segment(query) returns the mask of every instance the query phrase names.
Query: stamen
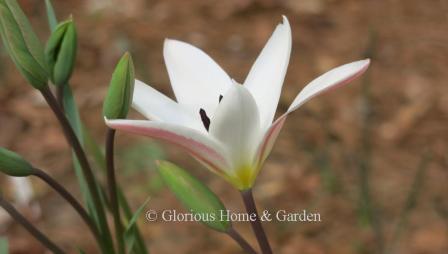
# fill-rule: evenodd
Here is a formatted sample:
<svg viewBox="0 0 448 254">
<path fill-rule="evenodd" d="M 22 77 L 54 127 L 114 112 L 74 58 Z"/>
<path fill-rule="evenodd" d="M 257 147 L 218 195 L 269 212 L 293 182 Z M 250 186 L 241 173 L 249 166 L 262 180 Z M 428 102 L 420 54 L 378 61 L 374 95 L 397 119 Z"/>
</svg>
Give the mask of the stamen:
<svg viewBox="0 0 448 254">
<path fill-rule="evenodd" d="M 200 108 L 199 113 L 204 126 L 208 132 L 210 124 L 210 119 L 207 115 L 204 109 Z"/>
<path fill-rule="evenodd" d="M 219 95 L 219 104 L 223 98 L 223 95 Z"/>
</svg>

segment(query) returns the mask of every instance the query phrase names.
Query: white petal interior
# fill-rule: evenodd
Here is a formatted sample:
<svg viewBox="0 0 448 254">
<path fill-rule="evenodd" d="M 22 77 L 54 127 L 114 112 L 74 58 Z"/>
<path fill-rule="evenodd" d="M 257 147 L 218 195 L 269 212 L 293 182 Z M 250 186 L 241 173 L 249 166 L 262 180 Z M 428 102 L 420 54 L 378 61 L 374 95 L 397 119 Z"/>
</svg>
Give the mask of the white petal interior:
<svg viewBox="0 0 448 254">
<path fill-rule="evenodd" d="M 252 166 L 261 133 L 260 132 L 260 123 L 259 114 L 256 103 L 249 91 L 243 86 L 235 83 L 232 88 L 225 94 L 223 98 L 211 120 L 210 130 L 210 134 L 226 146 L 233 164 L 233 169 L 237 169 L 243 166 Z"/>
<path fill-rule="evenodd" d="M 291 51 L 291 29 L 288 21 L 286 17 L 283 17 L 283 23 L 278 25 L 252 67 L 244 83 L 245 87 L 250 91 L 258 106 L 260 113 L 260 119 L 262 128 L 266 129 L 271 125 L 275 115 L 288 65 Z"/>
<path fill-rule="evenodd" d="M 192 112 L 196 112 L 199 117 L 199 109 L 202 108 L 208 112 L 213 113 L 219 101 L 219 96 L 224 94 L 229 88 L 232 82 L 230 78 L 222 68 L 216 63 L 205 53 L 201 50 L 187 43 L 173 40 L 166 39 L 164 46 L 164 56 L 166 65 L 173 90 L 179 104 L 188 107 Z"/>
<path fill-rule="evenodd" d="M 189 111 L 181 106 L 170 98 L 159 92 L 150 86 L 138 80 L 135 80 L 135 85 L 132 104 L 133 108 L 150 120 L 154 120 L 181 125 L 200 130 L 205 130 L 198 118 Z"/>
</svg>

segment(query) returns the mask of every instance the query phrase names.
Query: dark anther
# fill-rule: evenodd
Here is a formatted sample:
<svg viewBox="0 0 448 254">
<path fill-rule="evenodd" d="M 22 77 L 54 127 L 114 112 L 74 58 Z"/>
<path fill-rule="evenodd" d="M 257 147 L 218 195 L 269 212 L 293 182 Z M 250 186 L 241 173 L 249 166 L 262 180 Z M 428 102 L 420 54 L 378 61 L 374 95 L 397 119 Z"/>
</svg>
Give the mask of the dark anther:
<svg viewBox="0 0 448 254">
<path fill-rule="evenodd" d="M 220 103 L 223 98 L 223 95 L 219 95 L 219 101 Z"/>
<path fill-rule="evenodd" d="M 200 116 L 204 126 L 208 132 L 210 124 L 210 119 L 207 115 L 204 109 L 201 108 L 199 111 Z"/>
</svg>

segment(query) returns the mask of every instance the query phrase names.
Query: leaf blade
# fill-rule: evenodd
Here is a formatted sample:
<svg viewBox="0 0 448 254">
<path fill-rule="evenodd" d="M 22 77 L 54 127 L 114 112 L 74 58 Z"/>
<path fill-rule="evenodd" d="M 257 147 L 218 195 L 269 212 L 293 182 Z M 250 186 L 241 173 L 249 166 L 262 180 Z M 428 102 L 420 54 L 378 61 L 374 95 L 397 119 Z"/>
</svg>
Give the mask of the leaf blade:
<svg viewBox="0 0 448 254">
<path fill-rule="evenodd" d="M 191 175 L 186 171 L 172 163 L 165 161 L 161 161 L 158 166 L 159 173 L 168 187 L 182 204 L 194 214 L 200 214 L 200 220 L 202 223 L 210 228 L 220 232 L 225 232 L 232 226 L 229 220 L 221 220 L 221 211 L 225 211 L 226 209 L 220 199 L 204 184 L 199 180 Z M 207 215 L 207 218 L 203 215 Z"/>
<path fill-rule="evenodd" d="M 53 6 L 51 2 L 51 0 L 45 0 L 46 11 L 47 15 L 48 22 L 50 29 L 50 31 L 54 31 L 57 25 L 57 19 Z"/>
</svg>

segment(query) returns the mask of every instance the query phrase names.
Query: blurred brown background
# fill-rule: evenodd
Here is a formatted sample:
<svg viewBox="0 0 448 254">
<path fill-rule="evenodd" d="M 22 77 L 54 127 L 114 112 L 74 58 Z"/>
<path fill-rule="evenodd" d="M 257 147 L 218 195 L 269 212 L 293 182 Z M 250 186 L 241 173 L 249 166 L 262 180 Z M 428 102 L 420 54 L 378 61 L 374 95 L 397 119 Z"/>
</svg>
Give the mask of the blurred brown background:
<svg viewBox="0 0 448 254">
<path fill-rule="evenodd" d="M 103 142 L 105 129 L 101 114 L 101 106 L 113 68 L 120 55 L 127 49 L 133 54 L 138 78 L 172 96 L 162 54 L 163 39 L 168 37 L 187 41 L 205 50 L 237 81 L 243 81 L 256 57 L 283 14 L 289 18 L 293 31 L 293 46 L 292 55 L 278 111 L 284 112 L 302 87 L 316 76 L 336 66 L 367 57 L 372 57 L 372 65 L 367 74 L 350 85 L 314 99 L 289 118 L 270 157 L 260 175 L 254 191 L 260 209 L 297 211 L 306 210 L 319 212 L 323 221 L 319 223 L 264 223 L 276 253 L 294 254 L 349 253 L 448 253 L 448 90 L 446 82 L 448 66 L 448 0 L 230 0 L 225 1 L 173 0 L 163 1 L 137 0 L 53 0 L 59 20 L 74 14 L 79 36 L 79 53 L 72 83 L 83 119 L 99 142 Z M 77 185 L 66 143 L 53 116 L 38 93 L 25 83 L 2 48 L 0 62 L 0 145 L 21 153 L 27 159 L 46 170 L 77 195 Z M 206 171 L 193 160 L 178 150 L 125 134 L 120 134 L 117 155 L 120 181 L 135 209 L 149 196 L 153 197 L 147 209 L 184 211 L 171 193 L 166 190 L 155 173 L 152 162 L 154 158 L 166 158 L 188 168 L 222 197 L 228 209 L 240 212 L 242 205 L 238 193 L 222 180 Z M 239 247 L 227 237 L 194 223 L 145 222 L 142 217 L 141 229 L 152 253 L 240 253 Z M 29 217 L 58 243 L 77 253 L 74 247 L 79 246 L 93 253 L 96 247 L 86 229 L 72 209 L 42 183 L 33 179 L 36 200 L 42 211 Z M 44 253 L 43 248 L 15 223 L 5 220 L 0 227 L 0 234 L 9 237 L 12 253 Z M 21 4 L 44 42 L 48 36 L 48 32 L 43 1 L 21 0 Z M 236 226 L 251 242 L 256 244 L 248 224 L 241 223 Z M 8 192 L 8 180 L 2 178 L 2 191 Z"/>
</svg>

